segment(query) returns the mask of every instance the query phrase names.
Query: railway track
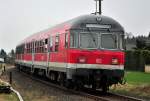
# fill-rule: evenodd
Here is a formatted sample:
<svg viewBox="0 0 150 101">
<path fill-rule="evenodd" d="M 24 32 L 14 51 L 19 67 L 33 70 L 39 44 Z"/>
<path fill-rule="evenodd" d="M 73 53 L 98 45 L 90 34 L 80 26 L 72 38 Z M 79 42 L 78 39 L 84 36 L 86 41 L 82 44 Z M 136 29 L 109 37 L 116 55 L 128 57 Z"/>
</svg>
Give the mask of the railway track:
<svg viewBox="0 0 150 101">
<path fill-rule="evenodd" d="M 55 84 L 47 81 L 48 80 L 42 79 L 40 77 L 40 79 L 34 76 L 28 74 L 24 72 L 21 72 L 21 74 L 31 79 L 42 83 L 49 86 L 60 89 L 64 91 L 72 93 L 83 97 L 92 99 L 96 101 L 144 101 L 144 100 L 132 97 L 121 95 L 108 92 L 107 94 L 102 94 L 102 92 L 98 90 L 94 91 L 90 89 L 86 89 L 82 91 L 77 91 L 70 89 L 68 89 L 62 86 L 58 85 Z"/>
</svg>

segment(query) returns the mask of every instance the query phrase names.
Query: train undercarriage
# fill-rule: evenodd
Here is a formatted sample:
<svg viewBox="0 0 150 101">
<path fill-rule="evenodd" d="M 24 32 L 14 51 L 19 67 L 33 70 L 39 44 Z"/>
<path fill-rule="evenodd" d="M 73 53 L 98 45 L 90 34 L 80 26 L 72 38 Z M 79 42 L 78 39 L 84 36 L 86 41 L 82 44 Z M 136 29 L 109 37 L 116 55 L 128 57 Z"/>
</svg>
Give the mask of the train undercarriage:
<svg viewBox="0 0 150 101">
<path fill-rule="evenodd" d="M 93 90 L 100 89 L 104 92 L 106 92 L 108 91 L 110 86 L 114 84 L 122 83 L 124 74 L 124 71 L 122 70 L 115 70 L 97 69 L 69 69 L 69 72 L 63 72 L 51 70 L 38 68 L 34 68 L 33 66 L 29 67 L 30 66 L 25 66 L 17 64 L 16 65 L 17 69 L 21 71 L 23 71 L 29 73 L 33 75 L 35 75 L 48 78 L 51 82 L 56 83 L 62 86 L 65 86 L 66 88 L 79 90 L 84 88 L 85 87 L 92 88 Z"/>
</svg>

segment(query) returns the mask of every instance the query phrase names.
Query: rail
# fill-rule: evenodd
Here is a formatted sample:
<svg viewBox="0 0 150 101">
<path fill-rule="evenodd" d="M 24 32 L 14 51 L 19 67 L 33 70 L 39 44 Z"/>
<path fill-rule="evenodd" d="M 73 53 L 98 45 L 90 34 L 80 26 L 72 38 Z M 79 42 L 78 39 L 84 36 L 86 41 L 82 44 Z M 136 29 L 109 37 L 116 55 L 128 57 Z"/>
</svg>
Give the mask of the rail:
<svg viewBox="0 0 150 101">
<path fill-rule="evenodd" d="M 64 91 L 69 92 L 73 94 L 75 94 L 83 97 L 92 99 L 96 101 L 144 101 L 144 100 L 128 96 L 120 95 L 121 94 L 116 94 L 108 92 L 107 94 L 102 94 L 102 92 L 98 90 L 94 91 L 89 89 L 89 90 L 85 92 L 86 91 L 77 91 L 70 89 L 68 89 L 62 86 L 52 83 L 42 79 L 40 79 L 34 76 L 28 74 L 24 72 L 20 71 L 21 73 L 22 74 L 31 79 L 47 85 L 49 86 L 53 86 L 52 87 L 60 89 Z"/>
</svg>

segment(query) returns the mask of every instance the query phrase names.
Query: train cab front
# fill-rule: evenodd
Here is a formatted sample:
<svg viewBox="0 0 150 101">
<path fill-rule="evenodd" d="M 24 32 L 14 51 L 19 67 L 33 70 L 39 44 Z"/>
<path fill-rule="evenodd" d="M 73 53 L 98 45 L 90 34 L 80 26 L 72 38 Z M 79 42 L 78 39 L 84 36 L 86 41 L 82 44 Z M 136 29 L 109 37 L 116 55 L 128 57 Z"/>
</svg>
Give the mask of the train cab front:
<svg viewBox="0 0 150 101">
<path fill-rule="evenodd" d="M 116 84 L 120 82 L 122 82 L 122 80 L 124 76 L 124 55 L 122 43 L 123 43 L 123 38 L 122 34 L 114 33 L 90 33 L 86 32 L 88 33 L 82 33 L 78 34 L 79 36 L 78 45 L 80 46 L 77 48 L 75 48 L 75 46 L 69 50 L 68 59 L 69 63 L 68 66 L 71 71 L 69 74 L 69 77 L 71 73 L 71 75 L 73 80 L 75 80 L 75 82 L 81 82 L 83 83 L 78 85 L 92 85 L 93 88 L 102 88 L 106 89 L 106 84 L 107 86 L 107 87 L 113 85 L 111 84 Z M 76 43 L 73 35 L 71 39 L 73 39 L 74 43 Z M 72 43 L 71 45 L 76 45 Z"/>
<path fill-rule="evenodd" d="M 68 52 L 67 78 L 74 80 L 72 81 L 78 84 L 76 85 L 92 85 L 92 88 L 101 88 L 105 90 L 110 86 L 113 84 L 117 84 L 117 83 L 121 82 L 124 76 L 124 51 L 123 53 L 124 47 L 124 30 L 122 26 L 119 23 L 112 19 L 107 17 L 101 16 L 87 16 L 87 17 L 80 19 L 80 25 L 78 21 L 74 26 L 78 28 L 72 28 L 70 31 L 70 35 L 69 40 L 70 40 Z M 83 21 L 85 23 L 82 23 L 82 19 Z"/>
</svg>

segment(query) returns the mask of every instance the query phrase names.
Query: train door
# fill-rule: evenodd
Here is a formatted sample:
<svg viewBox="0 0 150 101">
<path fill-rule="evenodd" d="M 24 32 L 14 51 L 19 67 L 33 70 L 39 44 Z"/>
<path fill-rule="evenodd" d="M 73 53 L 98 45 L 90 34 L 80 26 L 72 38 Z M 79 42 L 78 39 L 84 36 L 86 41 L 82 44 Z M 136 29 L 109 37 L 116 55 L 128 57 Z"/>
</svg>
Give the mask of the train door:
<svg viewBox="0 0 150 101">
<path fill-rule="evenodd" d="M 66 79 L 68 80 L 73 77 L 71 76 L 72 72 L 70 68 L 69 69 L 68 60 L 68 49 L 70 42 L 69 44 L 70 40 L 70 35 L 69 37 L 70 33 L 69 31 L 66 31 L 65 38 L 65 48 L 66 54 L 65 55 L 66 69 Z"/>
<path fill-rule="evenodd" d="M 68 44 L 69 40 L 69 31 L 66 31 L 65 36 L 65 46 L 64 44 L 65 50 L 65 63 L 68 63 L 67 59 L 68 61 L 68 48 L 69 44 L 68 46 L 69 42 Z M 67 68 L 67 65 L 66 66 Z"/>
<path fill-rule="evenodd" d="M 49 76 L 49 70 L 50 58 L 53 44 L 51 43 L 53 43 L 52 38 L 52 36 L 49 36 L 48 40 L 47 53 L 47 66 L 46 75 Z"/>
<path fill-rule="evenodd" d="M 35 51 L 35 41 L 33 41 L 32 44 L 32 55 L 31 53 L 32 57 L 32 61 L 31 70 L 32 74 L 34 71 L 34 66 L 33 68 L 34 64 Z"/>
</svg>

